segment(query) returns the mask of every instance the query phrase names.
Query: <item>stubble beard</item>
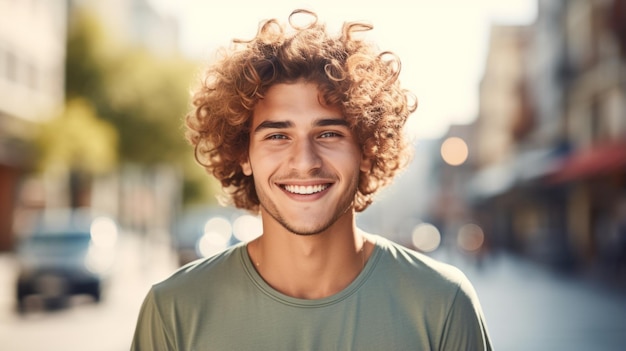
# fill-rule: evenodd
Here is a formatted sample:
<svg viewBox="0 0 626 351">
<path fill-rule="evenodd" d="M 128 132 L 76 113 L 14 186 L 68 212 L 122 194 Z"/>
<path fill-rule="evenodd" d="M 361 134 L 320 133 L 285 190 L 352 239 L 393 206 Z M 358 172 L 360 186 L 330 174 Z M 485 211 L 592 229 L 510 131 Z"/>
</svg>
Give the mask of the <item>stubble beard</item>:
<svg viewBox="0 0 626 351">
<path fill-rule="evenodd" d="M 352 210 L 354 206 L 354 201 L 357 191 L 358 178 L 353 180 L 346 196 L 342 196 L 339 201 L 332 216 L 324 223 L 320 225 L 308 227 L 298 227 L 296 223 L 290 223 L 280 212 L 274 202 L 273 202 L 267 197 L 261 194 L 258 194 L 260 204 L 264 211 L 268 214 L 285 229 L 294 234 L 304 236 L 318 235 L 328 229 L 341 217 L 347 212 Z"/>
<path fill-rule="evenodd" d="M 333 216 L 325 223 L 319 226 L 312 227 L 308 228 L 297 228 L 295 224 L 289 223 L 279 212 L 272 203 L 273 209 L 269 209 L 263 204 L 261 205 L 265 211 L 267 213 L 284 228 L 290 232 L 296 235 L 304 236 L 308 236 L 317 235 L 325 231 L 329 228 L 344 214 L 348 211 L 352 209 L 353 204 L 352 202 L 342 211 L 336 211 Z"/>
</svg>

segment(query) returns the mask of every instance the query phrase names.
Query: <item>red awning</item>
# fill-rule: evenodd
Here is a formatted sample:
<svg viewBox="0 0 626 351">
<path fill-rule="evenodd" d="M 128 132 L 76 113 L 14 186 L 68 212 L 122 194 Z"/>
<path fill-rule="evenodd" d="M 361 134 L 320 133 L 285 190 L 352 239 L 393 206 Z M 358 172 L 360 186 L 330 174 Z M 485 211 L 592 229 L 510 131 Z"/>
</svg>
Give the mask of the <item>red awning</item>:
<svg viewBox="0 0 626 351">
<path fill-rule="evenodd" d="M 559 183 L 590 178 L 608 174 L 612 172 L 622 171 L 626 170 L 626 142 L 619 142 L 597 146 L 581 151 L 572 154 L 564 160 L 560 167 L 558 167 L 554 174 L 547 179 L 551 183 Z"/>
</svg>

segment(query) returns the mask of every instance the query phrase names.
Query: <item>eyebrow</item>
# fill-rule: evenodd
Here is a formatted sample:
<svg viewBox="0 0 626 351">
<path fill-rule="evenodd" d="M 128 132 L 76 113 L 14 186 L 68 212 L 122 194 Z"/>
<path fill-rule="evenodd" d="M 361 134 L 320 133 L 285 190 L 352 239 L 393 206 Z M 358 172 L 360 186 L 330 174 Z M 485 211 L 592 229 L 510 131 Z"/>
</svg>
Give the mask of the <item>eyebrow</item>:
<svg viewBox="0 0 626 351">
<path fill-rule="evenodd" d="M 322 126 L 320 127 L 331 126 L 340 126 L 349 127 L 348 121 L 342 118 L 326 118 L 328 119 L 323 119 L 316 121 L 316 126 Z"/>
<path fill-rule="evenodd" d="M 258 125 L 254 130 L 255 133 L 262 131 L 260 130 L 269 129 L 283 129 L 288 128 L 293 126 L 293 123 L 289 121 L 264 121 Z"/>
<path fill-rule="evenodd" d="M 288 128 L 293 127 L 293 123 L 290 121 L 262 121 L 254 130 L 255 134 L 265 129 L 284 129 Z M 340 126 L 349 127 L 348 123 L 345 119 L 341 118 L 325 118 L 316 121 L 315 126 L 321 127 L 332 126 Z"/>
</svg>

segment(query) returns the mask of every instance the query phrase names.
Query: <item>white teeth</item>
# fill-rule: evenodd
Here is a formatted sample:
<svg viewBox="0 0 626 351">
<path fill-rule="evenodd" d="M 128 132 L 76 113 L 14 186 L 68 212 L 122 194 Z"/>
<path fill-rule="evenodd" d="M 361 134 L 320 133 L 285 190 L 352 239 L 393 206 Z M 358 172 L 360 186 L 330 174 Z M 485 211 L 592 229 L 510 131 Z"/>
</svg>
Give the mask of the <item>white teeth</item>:
<svg viewBox="0 0 626 351">
<path fill-rule="evenodd" d="M 323 185 L 311 185 L 307 186 L 291 185 L 285 185 L 284 187 L 288 192 L 296 194 L 307 195 L 312 194 L 323 191 L 324 190 L 329 186 L 325 184 Z"/>
</svg>

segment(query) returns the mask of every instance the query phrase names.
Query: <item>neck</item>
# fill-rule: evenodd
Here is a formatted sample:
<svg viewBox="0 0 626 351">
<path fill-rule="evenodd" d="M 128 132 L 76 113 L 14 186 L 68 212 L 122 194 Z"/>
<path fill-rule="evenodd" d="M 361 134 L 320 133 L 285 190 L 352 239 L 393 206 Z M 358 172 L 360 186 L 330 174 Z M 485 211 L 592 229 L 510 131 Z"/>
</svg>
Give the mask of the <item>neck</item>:
<svg viewBox="0 0 626 351">
<path fill-rule="evenodd" d="M 259 273 L 267 283 L 280 292 L 289 296 L 307 299 L 318 299 L 338 293 L 350 284 L 362 270 L 373 246 L 365 234 L 357 230 L 353 218 L 348 225 L 337 225 L 321 233 L 312 235 L 297 235 L 271 225 L 264 225 L 264 234 L 248 244 L 248 252 L 251 259 Z"/>
</svg>

